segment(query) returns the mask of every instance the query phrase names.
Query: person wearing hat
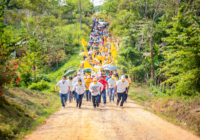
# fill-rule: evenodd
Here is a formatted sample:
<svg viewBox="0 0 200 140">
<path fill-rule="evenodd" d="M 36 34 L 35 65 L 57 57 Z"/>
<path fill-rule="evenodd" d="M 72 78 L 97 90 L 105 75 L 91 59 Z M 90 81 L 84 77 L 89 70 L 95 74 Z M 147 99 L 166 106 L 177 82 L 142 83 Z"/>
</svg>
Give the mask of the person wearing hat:
<svg viewBox="0 0 200 140">
<path fill-rule="evenodd" d="M 59 92 L 62 105 L 63 108 L 65 108 L 66 100 L 67 102 L 68 95 L 70 91 L 70 86 L 68 82 L 66 80 L 66 76 L 63 76 L 62 80 L 61 80 L 57 83 L 55 88 L 55 92 L 57 92 L 57 87 L 60 86 L 60 88 Z"/>
<path fill-rule="evenodd" d="M 90 75 L 88 75 L 86 80 L 85 81 L 86 92 L 85 90 L 86 94 L 86 99 L 87 101 L 91 101 L 91 94 L 89 90 L 89 87 L 92 82 L 92 78 L 91 80 Z"/>
<path fill-rule="evenodd" d="M 82 82 L 85 86 L 85 81 L 83 77 L 82 77 L 80 72 L 78 72 L 76 77 L 73 79 L 72 83 L 73 87 L 74 87 L 76 83 L 77 83 L 80 78 Z M 74 90 L 75 98 L 75 100 L 77 96 L 76 95 L 76 90 Z"/>
<path fill-rule="evenodd" d="M 111 100 L 114 101 L 115 89 L 116 83 L 117 81 L 114 75 L 111 76 L 113 77 L 108 80 L 109 90 L 109 99 L 111 103 Z"/>
<path fill-rule="evenodd" d="M 127 80 L 125 80 L 125 76 L 123 75 L 122 75 L 120 80 L 116 82 L 116 88 L 115 86 L 116 95 L 118 95 L 117 103 L 117 107 L 120 101 L 122 102 L 120 104 L 121 108 L 123 108 L 123 104 L 125 100 L 126 96 L 125 94 L 127 94 L 127 92 L 126 88 L 129 87 L 129 84 Z"/>
<path fill-rule="evenodd" d="M 73 88 L 74 91 L 75 89 L 76 93 L 76 99 L 77 105 L 75 106 L 79 107 L 80 110 L 82 102 L 82 101 L 85 90 L 85 84 L 81 82 L 83 81 L 80 79 L 79 78 L 77 84 L 76 82 Z"/>
<path fill-rule="evenodd" d="M 99 107 L 100 97 L 100 95 L 103 90 L 103 84 L 102 84 L 99 82 L 97 82 L 97 78 L 94 78 L 92 83 L 91 83 L 89 87 L 89 91 L 91 92 L 93 105 L 94 108 Z"/>
</svg>

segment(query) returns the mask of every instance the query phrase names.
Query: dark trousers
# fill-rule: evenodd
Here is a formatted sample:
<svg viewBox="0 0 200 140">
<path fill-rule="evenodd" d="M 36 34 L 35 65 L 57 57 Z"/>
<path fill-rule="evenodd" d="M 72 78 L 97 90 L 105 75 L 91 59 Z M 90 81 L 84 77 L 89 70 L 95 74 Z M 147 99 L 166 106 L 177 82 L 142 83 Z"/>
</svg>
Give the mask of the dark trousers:
<svg viewBox="0 0 200 140">
<path fill-rule="evenodd" d="M 98 108 L 99 106 L 100 95 L 94 96 L 92 94 L 92 100 L 94 108 L 97 106 Z"/>
<path fill-rule="evenodd" d="M 76 101 L 78 106 L 81 107 L 82 101 L 84 94 L 78 95 L 77 93 L 76 95 Z"/>
<path fill-rule="evenodd" d="M 106 104 L 106 90 L 105 88 L 102 92 L 103 103 Z"/>
<path fill-rule="evenodd" d="M 128 94 L 125 94 L 125 103 L 127 100 Z M 126 92 L 128 93 L 128 88 L 126 88 Z"/>
<path fill-rule="evenodd" d="M 101 102 L 101 96 L 103 99 L 103 103 L 106 104 L 106 90 L 104 89 L 100 95 L 100 104 Z"/>
<path fill-rule="evenodd" d="M 89 90 L 86 90 L 86 98 L 87 102 L 89 100 L 91 100 L 91 94 Z"/>
<path fill-rule="evenodd" d="M 119 103 L 121 101 L 120 106 L 123 106 L 123 103 L 124 103 L 126 97 L 125 93 L 126 94 L 126 91 L 122 93 L 118 93 L 118 98 L 117 101 Z M 122 101 L 121 100 L 122 100 Z"/>
</svg>

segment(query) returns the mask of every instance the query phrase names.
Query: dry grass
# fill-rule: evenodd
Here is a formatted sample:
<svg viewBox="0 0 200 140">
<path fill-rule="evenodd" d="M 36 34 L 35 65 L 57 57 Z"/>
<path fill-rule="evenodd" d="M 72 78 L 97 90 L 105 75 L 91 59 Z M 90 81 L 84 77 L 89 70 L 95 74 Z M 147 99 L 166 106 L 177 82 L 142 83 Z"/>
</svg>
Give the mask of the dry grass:
<svg viewBox="0 0 200 140">
<path fill-rule="evenodd" d="M 200 97 L 187 98 L 183 98 L 178 96 L 170 97 L 172 96 L 163 96 L 161 97 L 154 95 L 150 92 L 149 92 L 148 88 L 131 88 L 129 97 L 139 104 L 143 105 L 147 110 L 151 111 L 169 121 L 175 123 L 173 124 L 179 125 L 183 128 L 193 131 L 196 134 L 200 136 Z"/>
</svg>

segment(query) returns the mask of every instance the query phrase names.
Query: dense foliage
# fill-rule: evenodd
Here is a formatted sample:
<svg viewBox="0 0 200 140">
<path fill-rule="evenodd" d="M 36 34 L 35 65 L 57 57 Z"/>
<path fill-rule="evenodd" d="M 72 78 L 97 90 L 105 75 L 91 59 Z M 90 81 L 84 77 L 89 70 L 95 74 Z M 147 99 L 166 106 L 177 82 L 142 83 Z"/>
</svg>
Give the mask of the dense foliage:
<svg viewBox="0 0 200 140">
<path fill-rule="evenodd" d="M 197 95 L 200 91 L 200 79 L 199 75 L 200 67 L 199 49 L 200 43 L 199 25 L 200 17 L 200 0 L 195 0 L 191 1 L 185 0 L 181 1 L 177 0 L 164 1 L 158 0 L 147 0 L 143 1 L 139 0 L 132 1 L 128 0 L 107 0 L 101 7 L 102 11 L 100 16 L 110 21 L 109 31 L 115 36 L 121 36 L 121 46 L 119 49 L 120 57 L 118 57 L 119 65 L 124 68 L 122 72 L 130 74 L 135 82 L 152 84 L 170 87 L 171 90 L 167 92 L 168 94 L 187 95 Z"/>
<path fill-rule="evenodd" d="M 81 38 L 86 36 L 87 38 L 90 31 L 89 25 L 91 24 L 90 15 L 93 8 L 93 4 L 88 0 L 82 0 L 81 7 L 82 25 L 82 29 L 80 29 L 79 18 L 80 14 L 79 13 L 78 1 L 71 1 L 67 0 L 66 2 L 57 0 L 17 0 L 19 1 L 11 0 L 6 1 L 0 1 L 0 7 L 2 11 L 0 14 L 0 73 L 0 79 L 2 79 L 0 83 L 0 92 L 2 95 L 2 90 L 4 85 L 21 86 L 27 87 L 33 83 L 39 82 L 41 79 L 38 75 L 46 74 L 56 69 L 65 62 L 70 59 L 73 54 L 77 52 L 78 49 L 81 44 Z M 16 64 L 12 63 L 12 61 L 19 62 Z M 14 56 L 16 52 L 16 58 Z"/>
</svg>

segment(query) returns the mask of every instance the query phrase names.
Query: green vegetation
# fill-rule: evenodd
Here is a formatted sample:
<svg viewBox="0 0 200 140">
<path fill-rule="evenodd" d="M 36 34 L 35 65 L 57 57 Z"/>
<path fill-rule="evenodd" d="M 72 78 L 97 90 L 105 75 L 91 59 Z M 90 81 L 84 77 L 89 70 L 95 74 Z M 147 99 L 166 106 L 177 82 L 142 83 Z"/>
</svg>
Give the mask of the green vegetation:
<svg viewBox="0 0 200 140">
<path fill-rule="evenodd" d="M 200 68 L 200 33 L 199 22 L 200 14 L 199 10 L 200 0 L 189 1 L 185 0 L 181 1 L 150 0 L 152 1 L 144 0 L 146 1 L 136 0 L 132 1 L 126 0 L 107 0 L 101 7 L 102 11 L 99 16 L 109 20 L 110 23 L 109 30 L 112 35 L 121 37 L 121 45 L 119 51 L 118 63 L 123 69 L 122 73 L 129 73 L 135 83 L 143 83 L 153 86 L 171 87 L 166 94 L 171 95 L 175 94 L 179 96 L 198 96 L 200 91 L 200 80 L 199 76 Z"/>
<path fill-rule="evenodd" d="M 0 99 L 0 133 L 0 137 L 6 139 L 22 139 L 24 135 L 34 130 L 37 126 L 42 124 L 48 116 L 57 110 L 60 106 L 60 102 L 58 94 L 54 92 L 55 90 L 55 85 L 58 80 L 60 80 L 67 70 L 72 69 L 77 69 L 79 65 L 81 59 L 79 55 L 75 53 L 64 65 L 60 67 L 56 70 L 46 75 L 45 74 L 37 76 L 38 82 L 36 83 L 32 83 L 28 88 L 32 90 L 13 87 L 8 90 L 4 89 L 4 95 Z"/>
<path fill-rule="evenodd" d="M 78 54 L 81 46 L 81 40 L 84 36 L 86 40 L 90 39 L 88 35 L 90 31 L 91 17 L 89 17 L 93 8 L 93 4 L 88 0 L 81 0 L 82 29 L 80 30 L 78 1 L 72 1 L 66 0 L 67 4 L 56 0 L 16 0 L 9 0 L 7 1 L 0 1 L 0 71 L 0 139 L 22 139 L 24 135 L 34 130 L 37 126 L 42 124 L 48 116 L 57 110 L 60 106 L 60 102 L 58 94 L 54 92 L 56 82 L 61 79 L 67 70 L 72 69 L 77 70 L 81 58 Z M 16 57 L 11 53 L 16 52 Z"/>
<path fill-rule="evenodd" d="M 0 99 L 0 131 L 0 137 L 5 140 L 8 139 L 22 139 L 24 135 L 32 131 L 37 127 L 35 126 L 41 125 L 49 115 L 56 111 L 60 105 L 60 101 L 58 100 L 59 96 L 54 93 L 38 92 L 39 91 L 28 90 L 16 88 L 10 88 L 9 90 L 5 91 L 4 97 Z"/>
<path fill-rule="evenodd" d="M 101 13 L 99 17 L 106 19 L 110 22 L 109 31 L 115 38 L 121 38 L 119 50 L 118 64 L 122 69 L 118 71 L 122 74 L 130 74 L 131 78 L 134 83 L 134 91 L 131 91 L 130 98 L 144 106 L 155 113 L 175 123 L 193 130 L 196 134 L 200 134 L 199 126 L 200 122 L 199 114 L 200 84 L 199 86 L 200 80 L 199 76 L 200 70 L 200 14 L 199 10 L 200 6 L 200 0 L 195 0 L 191 1 L 185 0 L 179 1 L 175 0 L 136 0 L 132 1 L 128 0 L 107 0 L 101 7 Z"/>
</svg>

